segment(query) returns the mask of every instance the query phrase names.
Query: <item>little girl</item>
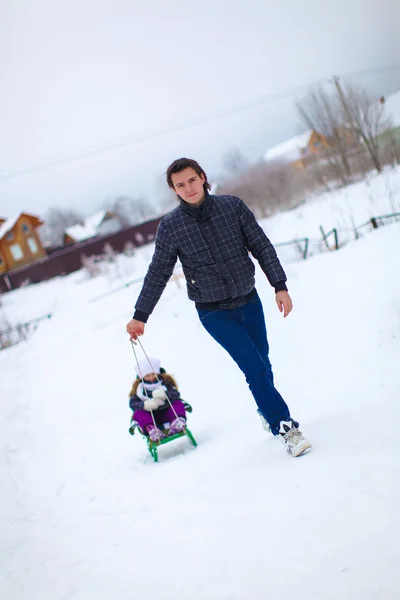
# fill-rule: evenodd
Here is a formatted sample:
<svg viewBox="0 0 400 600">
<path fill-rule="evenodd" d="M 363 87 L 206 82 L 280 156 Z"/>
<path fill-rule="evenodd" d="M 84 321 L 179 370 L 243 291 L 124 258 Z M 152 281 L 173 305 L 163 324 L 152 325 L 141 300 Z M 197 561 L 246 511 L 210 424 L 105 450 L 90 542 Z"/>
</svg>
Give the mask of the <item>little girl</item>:
<svg viewBox="0 0 400 600">
<path fill-rule="evenodd" d="M 173 377 L 165 372 L 160 366 L 160 360 L 153 357 L 145 357 L 138 361 L 136 368 L 137 377 L 133 384 L 130 394 L 129 405 L 133 412 L 133 418 L 152 441 L 159 441 L 167 436 L 156 426 L 166 423 L 170 423 L 169 435 L 173 435 L 184 430 L 186 426 L 186 418 L 185 407 Z"/>
</svg>

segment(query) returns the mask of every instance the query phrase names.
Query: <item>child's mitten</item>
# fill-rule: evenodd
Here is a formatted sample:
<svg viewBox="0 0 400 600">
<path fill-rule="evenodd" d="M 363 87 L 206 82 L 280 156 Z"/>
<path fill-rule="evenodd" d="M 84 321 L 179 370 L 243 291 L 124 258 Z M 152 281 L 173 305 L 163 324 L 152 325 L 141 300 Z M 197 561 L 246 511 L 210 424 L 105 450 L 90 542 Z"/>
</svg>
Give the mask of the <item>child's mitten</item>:
<svg viewBox="0 0 400 600">
<path fill-rule="evenodd" d="M 159 387 L 154 390 L 152 394 L 153 400 L 154 398 L 165 401 L 167 396 L 163 388 L 161 387 Z"/>
<path fill-rule="evenodd" d="M 143 404 L 143 408 L 148 411 L 156 410 L 160 405 L 159 406 L 159 401 L 155 398 L 150 398 L 146 400 L 145 400 Z"/>
<path fill-rule="evenodd" d="M 156 389 L 152 392 L 152 396 L 153 400 L 157 401 L 158 405 L 158 407 L 161 407 L 165 402 L 167 398 L 166 394 L 163 388 L 162 389 L 161 387 Z"/>
</svg>

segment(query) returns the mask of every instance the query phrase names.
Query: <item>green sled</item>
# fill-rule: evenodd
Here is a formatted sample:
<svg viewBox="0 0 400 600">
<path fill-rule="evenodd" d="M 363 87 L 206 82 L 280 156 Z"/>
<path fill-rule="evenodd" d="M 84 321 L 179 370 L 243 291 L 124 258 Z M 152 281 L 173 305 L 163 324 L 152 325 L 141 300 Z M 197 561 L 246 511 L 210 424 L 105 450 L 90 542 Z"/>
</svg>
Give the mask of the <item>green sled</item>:
<svg viewBox="0 0 400 600">
<path fill-rule="evenodd" d="M 137 422 L 133 420 L 133 417 L 132 417 L 129 429 L 129 433 L 134 436 L 136 428 L 141 435 L 146 440 L 148 449 L 154 461 L 154 462 L 158 462 L 158 447 L 173 441 L 184 436 L 188 438 L 191 444 L 195 447 L 198 445 L 193 435 L 189 429 L 185 428 L 183 431 L 171 436 L 168 436 L 159 441 L 155 442 L 151 440 L 143 431 L 139 426 Z M 184 401 L 186 413 L 191 413 L 193 410 L 191 405 Z M 161 431 L 167 435 L 167 430 L 160 426 Z"/>
</svg>

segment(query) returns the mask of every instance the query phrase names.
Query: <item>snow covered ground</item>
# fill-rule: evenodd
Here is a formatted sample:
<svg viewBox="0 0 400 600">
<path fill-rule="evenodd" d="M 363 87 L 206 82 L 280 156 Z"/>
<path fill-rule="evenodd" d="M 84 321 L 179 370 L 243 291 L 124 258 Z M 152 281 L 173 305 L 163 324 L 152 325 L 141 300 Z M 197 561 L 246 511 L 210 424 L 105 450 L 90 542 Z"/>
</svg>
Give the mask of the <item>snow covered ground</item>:
<svg viewBox="0 0 400 600">
<path fill-rule="evenodd" d="M 188 423 L 200 446 L 195 450 L 183 439 L 160 448 L 160 463 L 153 464 L 142 438 L 129 436 L 128 394 L 134 374 L 134 358 L 125 330 L 140 283 L 95 302 L 88 302 L 111 287 L 109 277 L 84 282 L 81 272 L 2 296 L 8 318 L 28 318 L 53 309 L 53 319 L 42 323 L 30 340 L 0 353 L 1 385 L 0 422 L 0 598 L 7 600 L 117 600 L 155 598 L 182 600 L 263 600 L 268 597 L 283 600 L 397 600 L 400 596 L 399 552 L 400 391 L 400 223 L 376 231 L 334 253 L 322 254 L 302 263 L 285 264 L 295 311 L 284 321 L 276 309 L 273 292 L 259 271 L 257 287 L 264 302 L 276 383 L 314 449 L 300 459 L 289 458 L 280 442 L 261 429 L 250 392 L 234 364 L 203 330 L 183 287 L 171 282 L 148 325 L 143 342 L 148 353 L 159 355 L 165 368 L 176 376 L 183 396 L 195 407 Z M 267 226 L 273 240 L 288 239 L 295 217 L 285 213 Z M 142 274 L 152 247 L 138 252 L 134 276 Z M 321 220 L 302 206 L 305 230 Z"/>
<path fill-rule="evenodd" d="M 327 232 L 335 227 L 339 229 L 339 240 L 355 239 L 351 228 L 360 226 L 373 217 L 400 212 L 400 166 L 395 169 L 389 168 L 379 175 L 373 173 L 365 180 L 331 192 L 327 192 L 306 200 L 302 205 L 289 212 L 282 212 L 265 221 L 268 234 L 276 243 L 303 237 L 321 240 L 320 225 Z"/>
</svg>

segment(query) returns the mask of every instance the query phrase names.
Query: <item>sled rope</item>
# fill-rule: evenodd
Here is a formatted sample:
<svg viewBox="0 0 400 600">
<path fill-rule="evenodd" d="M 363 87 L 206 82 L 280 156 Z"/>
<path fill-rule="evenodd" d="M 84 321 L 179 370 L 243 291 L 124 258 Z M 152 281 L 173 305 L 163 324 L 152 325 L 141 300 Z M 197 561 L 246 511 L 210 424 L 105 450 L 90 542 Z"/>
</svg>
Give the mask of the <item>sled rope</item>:
<svg viewBox="0 0 400 600">
<path fill-rule="evenodd" d="M 135 344 L 132 339 L 131 342 L 132 349 L 134 353 L 135 358 L 138 372 L 141 379 L 143 379 L 138 360 L 137 355 L 135 348 Z M 157 426 L 153 412 L 153 411 L 150 407 L 150 411 L 154 426 L 157 430 Z M 149 400 L 148 392 L 143 385 L 143 390 L 144 394 L 148 396 Z"/>
<path fill-rule="evenodd" d="M 151 362 L 139 338 L 138 337 L 137 341 L 141 349 L 147 360 L 157 377 L 157 381 L 163 382 L 162 378 L 158 375 Z M 135 350 L 135 342 L 131 339 L 131 343 L 134 354 L 140 378 L 143 379 L 142 372 L 141 374 L 140 369 L 136 351 Z M 166 390 L 164 389 L 167 401 L 175 416 L 175 418 L 179 418 L 171 402 Z M 157 427 L 153 413 L 153 411 L 151 408 L 151 413 L 154 425 Z M 147 395 L 147 390 L 145 392 Z"/>
<path fill-rule="evenodd" d="M 154 368 L 142 344 L 139 338 L 138 337 L 138 342 L 146 358 L 153 370 L 157 377 L 157 381 L 161 381 L 162 384 L 164 382 L 163 381 L 161 377 L 159 377 Z M 178 418 L 178 416 L 169 398 L 167 391 L 165 391 L 166 396 L 168 403 L 172 410 L 176 418 Z"/>
</svg>

